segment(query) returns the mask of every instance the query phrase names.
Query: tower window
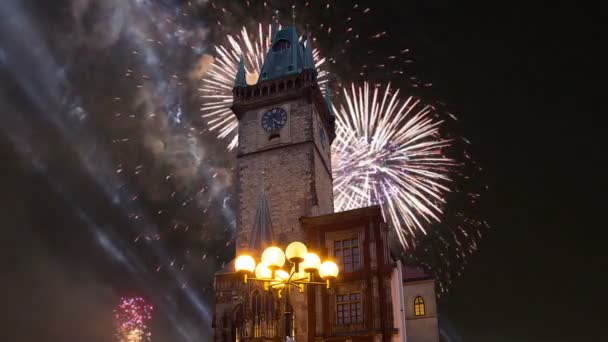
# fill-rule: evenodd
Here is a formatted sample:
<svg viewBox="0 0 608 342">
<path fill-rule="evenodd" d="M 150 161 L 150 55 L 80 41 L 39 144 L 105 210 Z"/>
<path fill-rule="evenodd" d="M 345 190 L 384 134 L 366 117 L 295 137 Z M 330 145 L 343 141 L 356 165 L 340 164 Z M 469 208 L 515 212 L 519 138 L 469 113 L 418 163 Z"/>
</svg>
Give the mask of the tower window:
<svg viewBox="0 0 608 342">
<path fill-rule="evenodd" d="M 351 294 L 339 295 L 336 296 L 336 302 L 337 324 L 342 325 L 358 323 L 361 323 L 363 319 L 362 311 L 361 294 L 359 293 L 349 293 Z"/>
<path fill-rule="evenodd" d="M 266 333 L 265 337 L 270 338 L 274 338 L 276 335 L 275 309 L 275 304 L 274 299 L 271 294 L 267 297 L 266 308 L 266 315 L 265 319 L 266 323 Z"/>
<path fill-rule="evenodd" d="M 286 307 L 285 316 L 285 331 L 286 335 L 292 337 L 295 335 L 294 314 L 294 310 L 291 304 L 287 303 Z"/>
<path fill-rule="evenodd" d="M 291 43 L 287 40 L 283 39 L 281 39 L 277 41 L 272 48 L 272 51 L 275 52 L 283 51 L 290 48 L 291 47 Z"/>
<path fill-rule="evenodd" d="M 337 263 L 342 271 L 346 272 L 351 272 L 356 271 L 360 269 L 360 255 L 359 238 L 349 238 L 351 239 L 338 240 L 334 241 L 334 255 Z"/>
<path fill-rule="evenodd" d="M 257 338 L 261 337 L 262 303 L 260 294 L 256 291 L 252 297 L 252 302 L 253 324 L 253 335 Z"/>
<path fill-rule="evenodd" d="M 423 298 L 421 296 L 417 296 L 414 301 L 414 306 L 415 316 L 424 316 L 425 314 L 425 306 Z"/>
<path fill-rule="evenodd" d="M 242 342 L 245 337 L 245 322 L 244 317 L 243 308 L 240 304 L 235 308 L 234 315 L 234 337 L 233 341 L 238 342 Z"/>
</svg>

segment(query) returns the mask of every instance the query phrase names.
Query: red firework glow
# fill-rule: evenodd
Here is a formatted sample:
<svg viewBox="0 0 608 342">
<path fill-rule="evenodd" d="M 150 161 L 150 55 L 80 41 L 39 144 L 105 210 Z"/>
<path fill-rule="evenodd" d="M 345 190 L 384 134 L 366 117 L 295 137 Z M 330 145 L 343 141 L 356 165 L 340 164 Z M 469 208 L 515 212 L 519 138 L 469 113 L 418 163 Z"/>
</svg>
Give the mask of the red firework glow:
<svg viewBox="0 0 608 342">
<path fill-rule="evenodd" d="M 119 306 L 114 310 L 115 324 L 116 322 L 118 342 L 131 342 L 150 341 L 151 335 L 146 324 L 152 317 L 153 306 L 149 304 L 141 297 L 122 297 Z"/>
</svg>

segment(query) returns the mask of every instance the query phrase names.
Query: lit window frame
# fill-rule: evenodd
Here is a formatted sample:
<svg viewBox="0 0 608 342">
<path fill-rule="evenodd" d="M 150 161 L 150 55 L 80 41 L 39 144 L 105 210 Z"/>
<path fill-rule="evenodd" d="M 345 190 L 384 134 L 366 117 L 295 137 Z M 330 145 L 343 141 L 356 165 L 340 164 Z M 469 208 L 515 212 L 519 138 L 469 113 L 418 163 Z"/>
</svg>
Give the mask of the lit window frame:
<svg viewBox="0 0 608 342">
<path fill-rule="evenodd" d="M 352 293 L 340 294 L 336 295 L 336 325 L 342 325 L 359 324 L 363 323 L 363 315 L 364 317 L 363 309 L 362 292 L 350 292 Z"/>
<path fill-rule="evenodd" d="M 419 317 L 421 316 L 425 316 L 426 312 L 425 311 L 425 307 L 424 298 L 423 300 L 422 296 L 417 296 L 414 300 L 414 314 Z"/>
<path fill-rule="evenodd" d="M 356 272 L 361 270 L 361 240 L 359 236 L 353 236 L 349 237 L 334 238 L 332 248 L 334 257 L 339 267 L 341 272 L 346 273 Z"/>
</svg>

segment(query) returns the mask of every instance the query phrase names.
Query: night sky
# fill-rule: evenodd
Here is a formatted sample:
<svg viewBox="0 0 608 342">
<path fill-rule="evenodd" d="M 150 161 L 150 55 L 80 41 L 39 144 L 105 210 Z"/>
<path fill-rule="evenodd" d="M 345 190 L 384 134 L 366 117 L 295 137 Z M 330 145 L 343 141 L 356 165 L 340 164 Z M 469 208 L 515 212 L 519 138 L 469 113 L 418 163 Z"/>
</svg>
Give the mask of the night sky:
<svg viewBox="0 0 608 342">
<path fill-rule="evenodd" d="M 113 341 L 112 311 L 120 296 L 137 294 L 149 298 L 157 310 L 152 324 L 153 341 L 207 341 L 210 331 L 211 276 L 233 253 L 232 166 L 234 157 L 211 135 L 200 132 L 195 76 L 199 60 L 231 26 L 217 27 L 216 22 L 247 24 L 251 20 L 239 1 L 230 2 L 226 14 L 204 2 L 95 0 L 33 1 L 5 0 L 0 3 L 0 93 L 1 227 L 0 338 L 7 341 Z M 603 320 L 606 256 L 602 233 L 606 225 L 602 217 L 604 205 L 599 100 L 600 84 L 594 63 L 601 45 L 597 8 L 561 7 L 555 4 L 533 7 L 526 2 L 464 3 L 449 1 L 360 1 L 361 8 L 373 8 L 359 29 L 362 37 L 386 30 L 388 35 L 371 47 L 376 51 L 370 57 L 356 44 L 343 53 L 336 48 L 338 37 L 319 36 L 319 47 L 336 57 L 335 73 L 345 75 L 405 47 L 412 49 L 414 64 L 406 71 L 433 83 L 432 89 L 412 88 L 412 81 L 381 70 L 370 70 L 366 77 L 407 89 L 424 98 L 443 101 L 460 117 L 458 130 L 472 141 L 471 153 L 483 169 L 482 181 L 489 189 L 482 200 L 481 215 L 490 225 L 464 273 L 440 300 L 441 324 L 456 341 L 598 341 L 608 338 Z M 339 23 L 353 6 L 344 2 L 327 11 L 301 10 L 302 21 Z M 163 67 L 153 68 L 142 62 L 141 32 L 165 44 L 153 51 Z M 169 112 L 152 124 L 142 124 L 141 113 Z M 169 15 L 178 19 L 168 28 L 159 24 Z M 130 73 L 150 76 L 144 83 L 131 79 Z M 160 229 L 161 241 L 155 240 L 154 227 Z M 265 11 L 251 11 L 252 15 L 266 16 Z M 342 76 L 346 82 L 362 78 Z"/>
</svg>

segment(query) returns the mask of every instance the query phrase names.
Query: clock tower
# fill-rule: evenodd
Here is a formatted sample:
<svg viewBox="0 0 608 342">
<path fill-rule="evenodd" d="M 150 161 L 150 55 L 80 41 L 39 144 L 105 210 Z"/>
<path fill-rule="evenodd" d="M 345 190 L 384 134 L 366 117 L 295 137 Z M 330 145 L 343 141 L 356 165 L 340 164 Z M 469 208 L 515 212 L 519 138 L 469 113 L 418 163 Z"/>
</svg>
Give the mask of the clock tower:
<svg viewBox="0 0 608 342">
<path fill-rule="evenodd" d="M 233 91 L 234 97 L 232 109 L 239 121 L 239 142 L 237 156 L 237 192 L 238 196 L 237 243 L 237 252 L 247 249 L 261 190 L 265 192 L 273 225 L 275 243 L 283 247 L 295 240 L 306 241 L 306 236 L 300 225 L 300 218 L 333 213 L 333 201 L 330 146 L 335 136 L 333 115 L 319 88 L 310 39 L 301 44 L 295 27 L 289 27 L 276 32 L 256 84 L 247 84 L 245 66 L 241 60 Z"/>
<path fill-rule="evenodd" d="M 375 206 L 334 213 L 330 156 L 330 146 L 335 137 L 334 118 L 329 102 L 320 92 L 309 36 L 302 45 L 294 26 L 276 32 L 257 83 L 248 85 L 245 64 L 240 62 L 233 91 L 233 111 L 239 121 L 239 135 L 236 170 L 238 204 L 236 255 L 248 254 L 258 259 L 266 247 L 273 245 L 285 248 L 290 242 L 301 241 L 324 260 L 335 260 L 341 271 L 330 287 L 307 285 L 303 290 L 290 287 L 280 298 L 277 291 L 270 290 L 259 281 L 243 282 L 243 275 L 236 272 L 234 259 L 216 272 L 214 277 L 215 307 L 213 323 L 215 342 L 261 341 L 285 341 L 286 337 L 299 342 L 348 341 L 390 342 L 395 341 L 439 341 L 435 309 L 432 277 L 420 272 L 408 272 L 408 277 L 403 275 L 400 262 L 392 258 L 389 248 L 388 227 L 383 218 L 380 207 Z"/>
</svg>

